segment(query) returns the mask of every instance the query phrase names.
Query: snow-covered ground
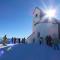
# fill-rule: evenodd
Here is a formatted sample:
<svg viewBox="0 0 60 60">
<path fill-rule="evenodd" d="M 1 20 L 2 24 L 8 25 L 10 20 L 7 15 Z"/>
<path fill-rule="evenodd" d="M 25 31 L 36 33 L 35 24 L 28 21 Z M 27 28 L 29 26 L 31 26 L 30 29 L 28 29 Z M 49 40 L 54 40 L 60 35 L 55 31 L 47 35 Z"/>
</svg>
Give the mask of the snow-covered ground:
<svg viewBox="0 0 60 60">
<path fill-rule="evenodd" d="M 0 54 L 0 60 L 60 60 L 60 50 L 54 50 L 54 49 L 46 45 L 42 44 L 41 46 L 40 44 L 18 44 L 13 46 L 13 47 L 11 47 L 10 49 L 8 47 L 0 49 L 0 52 L 2 50 L 2 52 L 3 54 Z M 8 50 L 7 49 L 8 49 Z M 0 53 L 1 53 L 1 52 Z"/>
<path fill-rule="evenodd" d="M 7 45 L 0 44 L 0 49 L 3 48 L 7 47 L 11 47 L 17 44 L 5 44 Z"/>
</svg>

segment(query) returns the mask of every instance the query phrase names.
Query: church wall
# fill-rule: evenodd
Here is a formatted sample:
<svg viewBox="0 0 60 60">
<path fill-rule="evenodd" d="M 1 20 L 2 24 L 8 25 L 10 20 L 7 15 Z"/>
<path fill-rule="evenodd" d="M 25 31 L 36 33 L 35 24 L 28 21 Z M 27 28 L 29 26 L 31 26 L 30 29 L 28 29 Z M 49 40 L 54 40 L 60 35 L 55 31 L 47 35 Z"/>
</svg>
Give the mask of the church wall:
<svg viewBox="0 0 60 60">
<path fill-rule="evenodd" d="M 60 24 L 59 22 L 58 26 L 59 38 L 60 40 Z"/>
<path fill-rule="evenodd" d="M 38 32 L 40 32 L 40 36 L 45 38 L 47 35 L 51 35 L 53 39 L 54 38 L 58 38 L 58 24 L 46 23 L 41 23 L 35 26 L 35 30 L 33 31 Z M 36 35 L 37 35 L 37 34 L 36 33 Z"/>
</svg>

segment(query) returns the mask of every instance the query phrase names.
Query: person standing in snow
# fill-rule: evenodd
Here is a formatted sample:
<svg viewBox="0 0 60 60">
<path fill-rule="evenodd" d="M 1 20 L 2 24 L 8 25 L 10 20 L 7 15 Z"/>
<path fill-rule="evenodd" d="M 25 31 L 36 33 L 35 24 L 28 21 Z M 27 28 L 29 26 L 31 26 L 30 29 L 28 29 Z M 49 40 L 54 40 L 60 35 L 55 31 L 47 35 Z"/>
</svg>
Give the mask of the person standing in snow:
<svg viewBox="0 0 60 60">
<path fill-rule="evenodd" d="M 12 40 L 12 44 L 13 43 L 13 39 L 14 41 L 13 36 L 11 40 Z"/>
<path fill-rule="evenodd" d="M 43 37 L 40 37 L 39 43 L 41 43 L 39 44 L 43 43 Z"/>
<path fill-rule="evenodd" d="M 16 42 L 16 38 L 14 38 L 14 45 Z"/>
<path fill-rule="evenodd" d="M 42 40 L 40 36 L 40 32 L 38 32 L 37 35 L 38 42 L 41 44 L 42 42 Z"/>
<path fill-rule="evenodd" d="M 6 34 L 3 38 L 3 42 L 2 40 L 3 45 L 6 45 L 7 43 L 7 39 Z"/>
<path fill-rule="evenodd" d="M 20 43 L 20 38 L 18 38 L 18 43 Z"/>
<path fill-rule="evenodd" d="M 56 38 L 55 40 L 53 40 L 54 49 L 60 50 L 59 49 L 59 42 Z"/>
<path fill-rule="evenodd" d="M 25 40 L 27 39 L 23 38 L 22 39 L 22 43 L 25 43 Z"/>
<path fill-rule="evenodd" d="M 52 41 L 51 43 L 52 39 L 50 35 L 48 37 L 47 35 L 45 41 L 46 39 L 46 43 L 47 45 L 52 47 Z"/>
</svg>

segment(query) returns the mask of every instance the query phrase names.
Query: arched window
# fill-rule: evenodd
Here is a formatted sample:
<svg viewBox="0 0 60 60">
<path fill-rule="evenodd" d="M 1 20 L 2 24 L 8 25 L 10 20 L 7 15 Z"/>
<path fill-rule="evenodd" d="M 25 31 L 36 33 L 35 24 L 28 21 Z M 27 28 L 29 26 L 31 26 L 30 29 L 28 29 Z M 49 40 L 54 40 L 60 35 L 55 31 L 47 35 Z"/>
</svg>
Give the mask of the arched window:
<svg viewBox="0 0 60 60">
<path fill-rule="evenodd" d="M 38 14 L 36 14 L 35 17 L 38 17 Z"/>
</svg>

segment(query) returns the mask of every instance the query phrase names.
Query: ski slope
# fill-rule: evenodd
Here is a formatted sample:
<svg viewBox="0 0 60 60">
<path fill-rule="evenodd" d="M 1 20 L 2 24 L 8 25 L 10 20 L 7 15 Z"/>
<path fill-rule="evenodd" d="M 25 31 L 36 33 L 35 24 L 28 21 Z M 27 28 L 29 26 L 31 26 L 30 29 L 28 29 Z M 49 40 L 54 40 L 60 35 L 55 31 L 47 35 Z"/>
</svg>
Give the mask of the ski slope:
<svg viewBox="0 0 60 60">
<path fill-rule="evenodd" d="M 4 52 L 0 57 L 0 60 L 60 60 L 60 50 L 55 50 L 52 48 L 46 45 L 42 44 L 43 45 L 37 44 L 16 44 L 18 45 L 14 45 L 10 50 L 7 50 L 7 46 L 6 48 L 1 48 L 5 51 Z"/>
</svg>

